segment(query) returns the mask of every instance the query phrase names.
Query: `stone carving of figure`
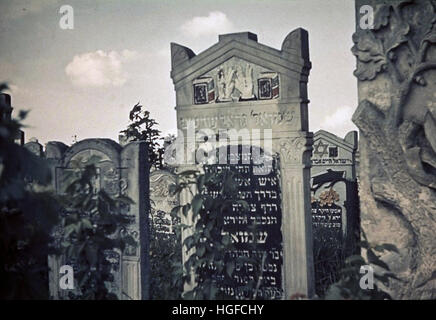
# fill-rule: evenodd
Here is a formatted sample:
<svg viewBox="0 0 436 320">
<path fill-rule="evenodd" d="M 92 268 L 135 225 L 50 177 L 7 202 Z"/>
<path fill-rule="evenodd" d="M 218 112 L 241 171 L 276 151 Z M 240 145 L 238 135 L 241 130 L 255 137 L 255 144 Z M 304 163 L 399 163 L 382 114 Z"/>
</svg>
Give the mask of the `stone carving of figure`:
<svg viewBox="0 0 436 320">
<path fill-rule="evenodd" d="M 235 82 L 235 87 L 239 90 L 241 94 L 240 98 L 245 100 L 254 98 L 254 94 L 253 91 L 254 87 L 253 82 L 253 69 L 251 65 L 249 64 L 248 63 L 244 73 L 242 68 L 239 64 L 237 67 L 236 75 L 237 75 Z"/>
<path fill-rule="evenodd" d="M 225 72 L 223 68 L 218 71 L 218 100 L 221 101 L 229 101 L 231 100 L 231 96 L 235 87 L 235 82 L 234 78 L 236 71 L 234 68 L 228 68 Z"/>
</svg>

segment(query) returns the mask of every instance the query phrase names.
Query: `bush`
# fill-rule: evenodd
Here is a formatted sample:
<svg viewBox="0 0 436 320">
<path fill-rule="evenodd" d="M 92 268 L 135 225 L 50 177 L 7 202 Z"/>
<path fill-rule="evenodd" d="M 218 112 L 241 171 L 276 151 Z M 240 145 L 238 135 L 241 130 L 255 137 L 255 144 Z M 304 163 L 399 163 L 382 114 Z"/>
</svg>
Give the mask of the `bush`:
<svg viewBox="0 0 436 320">
<path fill-rule="evenodd" d="M 5 116 L 8 106 L 0 104 L 0 113 L 2 117 L 0 121 L 0 299 L 49 299 L 48 280 L 48 255 L 55 252 L 51 245 L 52 241 L 51 232 L 58 222 L 58 206 L 53 196 L 48 190 L 51 180 L 50 171 L 44 160 L 37 157 L 24 148 L 14 142 L 20 133 L 21 123 L 25 118 L 27 112 L 20 112 L 18 120 L 12 120 Z M 0 92 L 8 87 L 0 84 Z"/>
</svg>

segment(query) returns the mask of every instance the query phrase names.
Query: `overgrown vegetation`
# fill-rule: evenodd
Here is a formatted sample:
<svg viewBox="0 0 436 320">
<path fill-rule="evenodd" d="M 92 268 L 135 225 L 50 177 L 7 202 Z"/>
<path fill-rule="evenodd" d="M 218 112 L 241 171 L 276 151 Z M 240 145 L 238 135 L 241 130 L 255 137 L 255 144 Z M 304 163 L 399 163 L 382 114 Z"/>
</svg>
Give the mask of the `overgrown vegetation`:
<svg viewBox="0 0 436 320">
<path fill-rule="evenodd" d="M 64 209 L 64 215 L 62 223 L 63 234 L 61 244 L 62 252 L 66 257 L 68 264 L 74 265 L 74 277 L 77 290 L 70 292 L 69 298 L 74 299 L 97 300 L 117 299 L 116 295 L 109 290 L 114 280 L 114 271 L 120 271 L 121 255 L 127 245 L 136 246 L 135 240 L 129 235 L 124 236 L 123 231 L 130 222 L 126 207 L 134 202 L 130 199 L 121 195 L 114 197 L 109 196 L 104 190 L 96 190 L 93 182 L 98 178 L 96 165 L 101 159 L 95 156 L 87 160 L 86 164 L 73 160 L 71 164 L 73 169 L 66 181 L 67 187 L 65 191 L 65 195 L 61 198 Z"/>
<path fill-rule="evenodd" d="M 235 269 L 238 264 L 242 265 L 247 262 L 254 266 L 253 274 L 256 276 L 240 289 L 248 293 L 247 299 L 256 299 L 257 291 L 260 286 L 260 279 L 263 259 L 240 257 L 230 257 L 229 253 L 237 248 L 224 224 L 224 216 L 230 214 L 234 205 L 242 208 L 239 215 L 249 215 L 249 204 L 238 196 L 238 185 L 235 179 L 235 173 L 229 171 L 200 173 L 196 171 L 187 171 L 179 174 L 179 183 L 171 190 L 176 194 L 188 189 L 193 198 L 191 202 L 174 208 L 172 212 L 173 215 L 182 215 L 193 223 L 188 225 L 180 223 L 177 236 L 181 237 L 182 229 L 188 235 L 183 242 L 184 249 L 189 253 L 189 257 L 183 266 L 179 265 L 178 272 L 173 274 L 174 280 L 173 284 L 177 284 L 180 280 L 192 288 L 183 295 L 183 299 L 204 299 L 208 300 L 217 299 L 235 299 L 235 295 L 231 295 L 220 289 L 220 286 L 234 286 L 234 279 Z M 218 186 L 219 191 L 215 197 L 209 194 L 208 190 L 215 190 Z M 257 244 L 253 243 L 246 250 L 254 249 Z M 255 232 L 254 225 L 248 231 Z"/>
<path fill-rule="evenodd" d="M 21 122 L 25 119 L 26 113 L 21 111 L 17 120 L 12 120 L 6 115 L 9 111 L 7 105 L 1 104 L 0 109 L 1 118 L 0 123 L 0 299 L 49 299 L 47 255 L 54 252 L 52 244 L 51 232 L 58 222 L 58 205 L 51 193 L 46 190 L 51 181 L 50 170 L 43 160 L 30 153 L 23 147 L 15 143 L 15 139 L 20 135 Z M 0 93 L 8 87 L 4 84 L 0 84 Z"/>
<path fill-rule="evenodd" d="M 178 273 L 182 262 L 182 252 L 181 239 L 179 235 L 172 226 L 177 226 L 180 222 L 180 217 L 176 216 L 169 220 L 165 212 L 152 209 L 151 217 L 154 221 L 150 221 L 150 269 L 151 273 L 150 290 L 151 298 L 155 300 L 168 300 L 181 299 L 181 295 L 183 290 L 183 286 L 182 281 L 174 281 L 174 279 L 182 275 Z"/>
<path fill-rule="evenodd" d="M 132 109 L 129 114 L 130 123 L 126 129 L 120 132 L 125 137 L 127 141 L 145 141 L 148 145 L 148 155 L 150 168 L 162 168 L 163 147 L 158 143 L 164 139 L 160 135 L 161 131 L 156 128 L 158 124 L 151 116 L 149 111 L 144 108 L 141 104 L 137 103 Z"/>
<path fill-rule="evenodd" d="M 93 182 L 98 176 L 96 165 L 100 159 L 93 157 L 85 164 L 73 163 L 73 171 L 68 181 L 65 195 L 59 199 L 50 191 L 51 179 L 49 168 L 44 160 L 34 155 L 15 142 L 27 113 L 21 112 L 16 121 L 6 117 L 8 106 L 0 104 L 0 299 L 49 299 L 47 256 L 53 254 L 64 254 L 68 262 L 75 266 L 76 290 L 70 292 L 69 299 L 116 299 L 110 289 L 113 278 L 113 271 L 126 246 L 136 246 L 134 239 L 120 232 L 130 222 L 126 208 L 132 200 L 121 196 L 112 198 L 103 190 L 96 190 Z M 192 290 L 182 296 L 186 299 L 228 299 L 235 298 L 218 289 L 220 285 L 233 285 L 236 265 L 250 261 L 255 267 L 256 277 L 244 287 L 252 294 L 247 299 L 257 299 L 263 259 L 230 258 L 227 253 L 235 249 L 235 245 L 224 226 L 223 217 L 231 211 L 234 204 L 244 209 L 238 214 L 248 215 L 248 202 L 238 197 L 238 185 L 233 172 L 205 173 L 190 171 L 179 175 L 179 183 L 170 190 L 175 194 L 188 190 L 193 193 L 191 202 L 175 208 L 172 212 L 174 232 L 166 232 L 163 228 L 168 224 L 167 217 L 158 211 L 154 211 L 154 219 L 157 223 L 151 225 L 151 294 L 154 299 L 180 299 L 184 284 L 191 285 Z M 375 245 L 369 243 L 363 234 L 364 239 L 360 244 L 368 259 L 356 254 L 344 260 L 344 255 L 333 246 L 315 253 L 319 261 L 323 261 L 327 273 L 344 262 L 340 272 L 324 282 L 326 299 L 391 299 L 386 289 L 377 285 L 377 281 L 385 287 L 389 286 L 390 279 L 399 280 L 376 254 L 385 250 L 397 252 L 396 247 L 390 244 Z M 160 131 L 155 128 L 157 124 L 138 103 L 130 113 L 130 119 L 133 123 L 123 132 L 128 139 L 148 141 L 150 161 L 156 169 L 162 167 L 162 150 L 158 143 Z M 374 277 L 376 281 L 373 289 L 365 290 L 360 287 L 362 276 L 361 267 L 370 264 L 376 266 Z M 182 230 L 191 234 L 184 239 L 183 245 L 191 254 L 183 266 L 181 256 L 182 248 L 181 237 Z M 53 230 L 58 225 L 62 226 L 61 244 L 59 248 L 54 248 Z M 187 218 L 190 213 L 193 225 L 180 224 L 180 216 Z M 212 196 L 207 191 L 218 187 L 218 196 Z M 7 85 L 0 85 L 0 92 L 6 89 Z"/>
<path fill-rule="evenodd" d="M 150 270 L 151 274 L 150 281 L 150 295 L 151 299 L 163 299 L 168 300 L 181 298 L 182 286 L 181 281 L 173 285 L 172 278 L 172 273 L 177 271 L 176 265 L 182 261 L 181 240 L 173 229 L 167 230 L 172 224 L 176 225 L 180 222 L 180 217 L 175 217 L 172 221 L 168 221 L 168 217 L 162 212 L 154 208 L 155 204 L 151 201 L 151 209 L 149 213 L 150 247 Z M 164 147 L 159 143 L 165 139 L 160 136 L 161 132 L 157 128 L 158 123 L 151 117 L 150 112 L 137 102 L 130 112 L 129 117 L 130 123 L 126 129 L 120 132 L 124 136 L 127 141 L 145 141 L 148 145 L 148 151 L 150 170 L 163 169 L 171 171 L 171 169 L 164 166 L 163 159 Z M 169 136 L 168 144 L 175 137 Z"/>
<path fill-rule="evenodd" d="M 325 228 L 321 228 L 317 231 L 317 235 L 313 237 L 313 253 L 315 276 L 315 288 L 317 296 L 324 296 L 329 286 L 337 282 L 340 277 L 340 271 L 344 266 L 345 260 L 347 256 L 345 251 L 338 238 L 338 232 L 339 231 Z"/>
<path fill-rule="evenodd" d="M 379 258 L 376 252 L 390 251 L 398 253 L 398 249 L 394 245 L 386 243 L 382 244 L 372 244 L 367 241 L 366 236 L 362 230 L 362 235 L 364 239 L 359 245 L 366 253 L 367 259 L 360 255 L 353 255 L 345 259 L 345 264 L 339 273 L 339 280 L 329 287 L 324 298 L 328 300 L 377 300 L 392 299 L 387 290 L 389 286 L 390 279 L 401 281 L 395 274 L 391 272 L 388 265 Z M 361 272 L 363 266 L 370 266 L 374 266 L 374 282 L 372 288 L 365 289 L 361 288 L 362 278 L 366 272 Z M 381 288 L 377 283 L 382 284 L 385 288 Z"/>
</svg>

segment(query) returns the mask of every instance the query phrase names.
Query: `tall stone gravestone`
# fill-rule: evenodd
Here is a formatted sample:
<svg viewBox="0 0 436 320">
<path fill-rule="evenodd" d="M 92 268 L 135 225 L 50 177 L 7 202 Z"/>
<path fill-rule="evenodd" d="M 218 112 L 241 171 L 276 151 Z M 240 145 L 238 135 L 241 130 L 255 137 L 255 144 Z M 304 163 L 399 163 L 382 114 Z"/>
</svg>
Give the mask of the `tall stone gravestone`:
<svg viewBox="0 0 436 320">
<path fill-rule="evenodd" d="M 354 73 L 358 80 L 359 105 L 353 116 L 353 120 L 360 130 L 360 196 L 362 227 L 369 241 L 374 243 L 393 243 L 400 252 L 384 252 L 381 257 L 402 281 L 391 280 L 389 288 L 393 297 L 399 299 L 436 299 L 436 236 L 436 60 L 436 2 L 429 0 L 400 1 L 356 0 L 356 31 L 353 37 L 354 44 L 352 51 L 357 60 L 357 68 Z"/>
<path fill-rule="evenodd" d="M 312 177 L 312 220 L 313 226 L 314 248 L 315 277 L 318 295 L 322 295 L 324 290 L 336 279 L 336 275 L 344 258 L 356 253 L 356 243 L 358 239 L 359 222 L 358 192 L 356 170 L 356 155 L 358 146 L 356 130 L 349 132 L 344 139 L 320 129 L 314 136 L 314 145 L 311 159 L 312 163 L 311 173 Z M 329 259 L 338 262 L 335 268 L 329 269 L 325 261 Z"/>
<path fill-rule="evenodd" d="M 110 285 L 110 290 L 117 295 L 119 299 L 148 299 L 148 237 L 149 187 L 147 161 L 147 148 L 145 142 L 132 142 L 123 147 L 110 139 L 86 139 L 69 147 L 59 142 L 49 142 L 46 147 L 45 156 L 51 165 L 54 179 L 53 186 L 57 193 L 62 194 L 66 187 L 64 178 L 66 173 L 72 170 L 72 161 L 78 161 L 84 163 L 92 156 L 100 157 L 97 166 L 98 177 L 94 183 L 95 190 L 103 189 L 111 196 L 124 195 L 133 200 L 135 204 L 129 204 L 124 213 L 132 218 L 131 224 L 118 232 L 131 235 L 137 242 L 136 246 L 128 245 L 123 253 L 115 251 L 108 253 L 113 266 L 114 281 Z M 49 263 L 51 270 L 50 275 L 50 288 L 51 294 L 55 299 L 64 296 L 67 291 L 59 289 L 59 269 L 61 265 L 66 263 L 65 258 L 49 257 Z M 35 141 L 26 145 L 31 150 L 39 151 Z"/>
<path fill-rule="evenodd" d="M 172 69 L 171 75 L 175 86 L 177 119 L 179 138 L 183 138 L 183 155 L 179 160 L 178 172 L 198 168 L 198 162 L 208 163 L 206 170 L 231 170 L 239 172 L 244 177 L 239 194 L 249 202 L 252 210 L 264 213 L 265 223 L 260 236 L 255 238 L 260 251 L 266 251 L 271 265 L 271 280 L 264 278 L 262 298 L 287 299 L 297 292 L 309 296 L 313 294 L 313 271 L 310 202 L 310 155 L 313 135 L 308 132 L 307 83 L 311 64 L 309 60 L 308 33 L 301 28 L 291 32 L 283 42 L 281 51 L 258 43 L 256 35 L 248 32 L 220 35 L 219 42 L 197 56 L 190 49 L 174 43 L 171 44 Z M 237 147 L 232 154 L 234 162 L 219 161 L 220 166 L 214 168 L 209 158 L 201 160 L 201 154 L 226 149 L 228 145 Z M 267 172 L 257 171 L 251 160 L 252 147 L 259 148 L 278 161 L 269 163 Z M 235 216 L 224 217 L 233 230 L 232 237 L 236 242 L 239 236 L 248 238 L 246 226 Z M 237 298 L 243 298 L 239 289 L 243 284 L 235 281 L 233 295 Z M 181 204 L 188 202 L 192 196 L 188 191 L 181 194 Z M 192 223 L 189 216 L 183 223 Z M 189 253 L 183 251 L 184 261 Z M 219 144 L 214 140 L 218 133 Z M 250 147 L 244 151 L 244 146 Z"/>
</svg>

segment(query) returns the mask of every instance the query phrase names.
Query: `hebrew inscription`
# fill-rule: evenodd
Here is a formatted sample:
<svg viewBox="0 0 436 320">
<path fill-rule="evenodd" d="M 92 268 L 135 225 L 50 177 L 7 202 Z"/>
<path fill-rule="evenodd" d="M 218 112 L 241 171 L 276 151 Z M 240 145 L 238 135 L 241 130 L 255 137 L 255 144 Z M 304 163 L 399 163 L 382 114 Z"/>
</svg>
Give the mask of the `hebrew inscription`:
<svg viewBox="0 0 436 320">
<path fill-rule="evenodd" d="M 260 286 L 256 297 L 263 299 L 279 299 L 283 298 L 282 273 L 282 265 L 283 259 L 281 226 L 282 222 L 281 207 L 281 195 L 278 170 L 276 160 L 272 160 L 272 169 L 268 175 L 258 175 L 260 168 L 252 163 L 243 165 L 246 161 L 233 165 L 210 165 L 205 167 L 206 172 L 219 172 L 223 170 L 229 170 L 238 174 L 236 181 L 239 185 L 239 196 L 249 204 L 250 215 L 241 215 L 242 205 L 234 204 L 231 213 L 224 216 L 224 231 L 231 235 L 231 240 L 236 246 L 236 250 L 228 252 L 228 259 L 234 259 L 238 257 L 256 258 L 260 260 L 265 256 L 259 281 Z M 236 264 L 232 285 L 221 283 L 225 276 L 216 275 L 216 280 L 223 292 L 238 299 L 245 299 L 251 295 L 244 287 L 250 282 L 258 279 L 255 273 L 253 263 Z M 238 159 L 251 159 L 253 151 L 239 146 Z M 218 195 L 219 189 L 207 190 L 211 196 Z M 236 158 L 228 149 L 228 160 Z M 255 249 L 250 245 L 255 243 Z"/>
</svg>

